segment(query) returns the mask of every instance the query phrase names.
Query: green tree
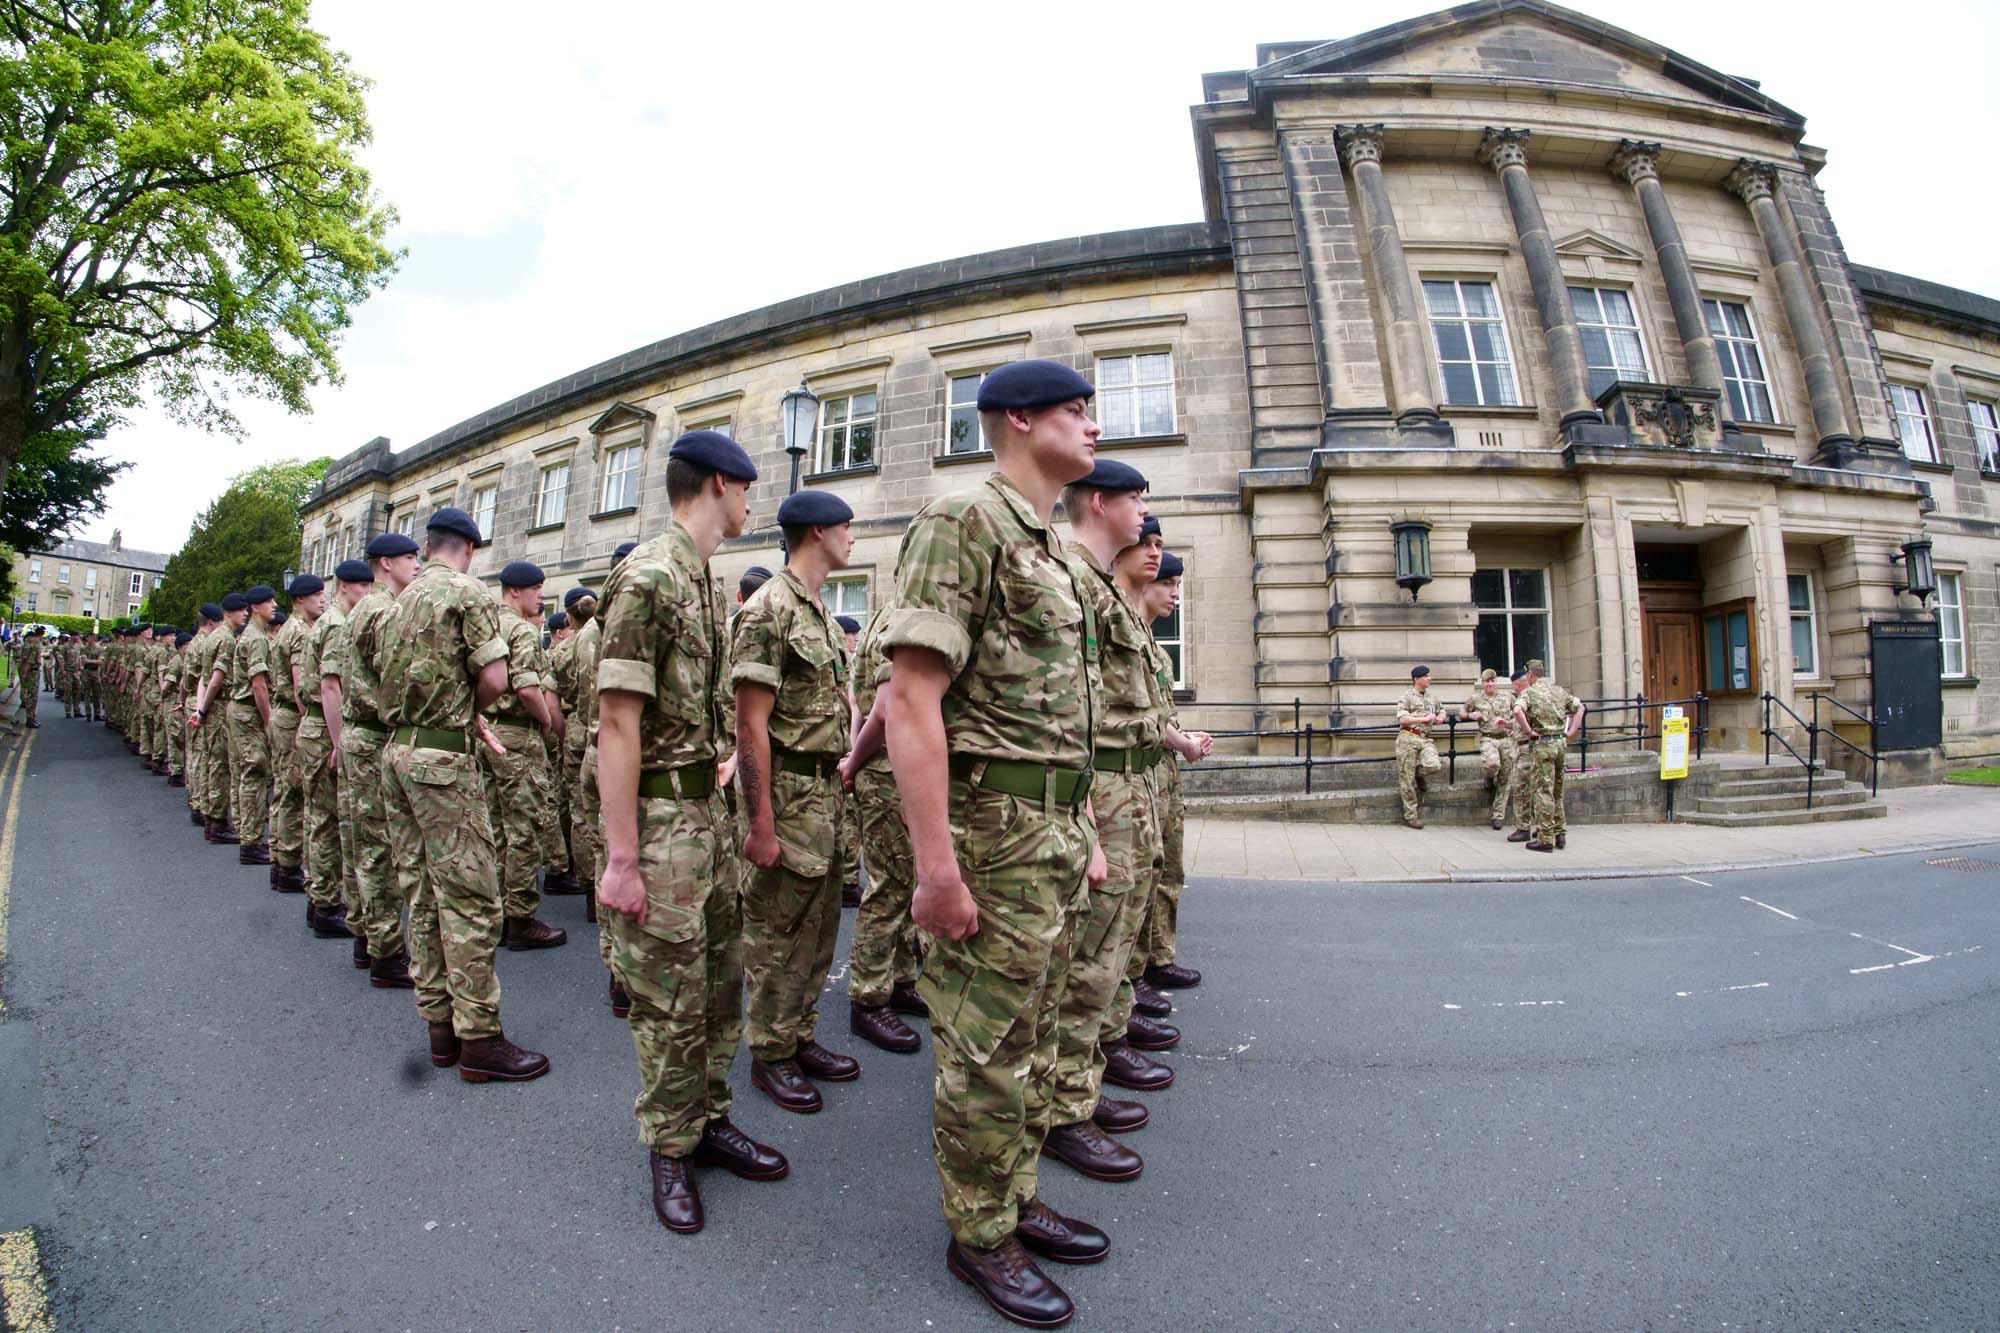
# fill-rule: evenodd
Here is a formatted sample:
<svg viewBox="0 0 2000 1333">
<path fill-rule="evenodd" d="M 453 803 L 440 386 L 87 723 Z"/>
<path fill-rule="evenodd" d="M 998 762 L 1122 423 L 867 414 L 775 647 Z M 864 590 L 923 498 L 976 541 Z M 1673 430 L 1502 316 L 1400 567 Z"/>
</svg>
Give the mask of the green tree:
<svg viewBox="0 0 2000 1333">
<path fill-rule="evenodd" d="M 187 542 L 169 559 L 159 588 L 148 599 L 146 615 L 154 620 L 191 628 L 199 604 L 263 582 L 279 589 L 281 605 L 289 605 L 281 586 L 283 572 L 298 561 L 302 531 L 297 500 L 323 477 L 331 459 L 289 460 L 252 469 L 234 477 L 228 489 L 197 517 Z"/>
<path fill-rule="evenodd" d="M 0 190 L 0 474 L 10 488 L 29 442 L 65 453 L 104 436 L 149 391 L 181 421 L 239 434 L 229 393 L 265 398 L 303 414 L 312 386 L 341 379 L 336 350 L 354 308 L 387 281 L 400 257 L 383 241 L 395 218 L 354 158 L 370 137 L 361 79 L 310 25 L 308 0 L 0 0 L 0 143 L 4 143 L 5 190 Z"/>
</svg>

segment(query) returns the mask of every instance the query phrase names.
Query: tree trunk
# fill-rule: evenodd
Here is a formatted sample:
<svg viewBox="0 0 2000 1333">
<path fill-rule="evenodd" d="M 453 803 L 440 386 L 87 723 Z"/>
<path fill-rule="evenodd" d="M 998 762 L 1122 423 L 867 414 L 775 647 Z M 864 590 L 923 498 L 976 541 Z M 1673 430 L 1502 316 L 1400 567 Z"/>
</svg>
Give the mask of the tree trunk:
<svg viewBox="0 0 2000 1333">
<path fill-rule="evenodd" d="M 12 384 L 0 382 L 0 496 L 4 496 L 12 468 L 19 457 L 25 440 L 27 425 L 27 404 L 20 390 Z"/>
</svg>

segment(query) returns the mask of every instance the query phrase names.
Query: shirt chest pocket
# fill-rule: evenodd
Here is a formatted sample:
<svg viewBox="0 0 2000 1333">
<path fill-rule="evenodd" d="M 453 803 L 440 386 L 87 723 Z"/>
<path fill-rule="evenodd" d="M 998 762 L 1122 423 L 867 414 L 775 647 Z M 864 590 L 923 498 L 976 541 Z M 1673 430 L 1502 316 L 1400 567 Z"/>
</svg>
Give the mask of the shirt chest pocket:
<svg viewBox="0 0 2000 1333">
<path fill-rule="evenodd" d="M 840 707 L 836 653 L 832 644 L 819 637 L 800 637 L 787 644 L 787 659 L 779 701 L 780 708 L 791 717 L 812 717 L 830 715 Z"/>
<path fill-rule="evenodd" d="M 1083 609 L 1066 579 L 1059 583 L 1003 571 L 998 580 L 999 604 L 992 609 L 1004 620 L 1004 627 L 988 625 L 989 638 L 995 628 L 1004 628 L 1005 639 L 997 671 L 975 673 L 969 691 L 1013 708 L 1051 713 L 1072 713 L 1083 707 L 1078 691 L 1083 678 Z"/>
<path fill-rule="evenodd" d="M 692 722 L 706 719 L 709 714 L 714 667 L 714 649 L 708 638 L 703 609 L 698 601 L 691 599 L 676 608 L 675 616 L 682 632 L 674 639 L 672 649 L 662 661 L 657 706 L 668 715 Z"/>
<path fill-rule="evenodd" d="M 1107 702 L 1115 706 L 1133 709 L 1150 708 L 1154 701 L 1152 687 L 1155 670 L 1149 651 L 1151 638 L 1122 615 L 1115 619 L 1108 629 L 1108 637 L 1114 651 L 1104 657 L 1103 684 Z"/>
</svg>

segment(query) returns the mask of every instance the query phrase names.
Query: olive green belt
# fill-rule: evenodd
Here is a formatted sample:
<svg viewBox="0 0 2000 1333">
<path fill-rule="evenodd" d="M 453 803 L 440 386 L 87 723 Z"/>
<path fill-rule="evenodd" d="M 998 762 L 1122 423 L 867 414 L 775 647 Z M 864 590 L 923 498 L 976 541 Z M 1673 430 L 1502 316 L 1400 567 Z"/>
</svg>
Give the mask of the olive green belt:
<svg viewBox="0 0 2000 1333">
<path fill-rule="evenodd" d="M 524 712 L 501 712 L 493 715 L 491 719 L 492 723 L 532 728 L 539 725 L 530 715 Z"/>
<path fill-rule="evenodd" d="M 1033 762 L 986 758 L 972 755 L 954 754 L 949 758 L 952 777 L 972 782 L 978 787 L 1037 801 L 1050 799 L 1059 804 L 1073 806 L 1080 804 L 1088 794 L 1093 774 L 1091 770 L 1071 770 Z"/>
<path fill-rule="evenodd" d="M 1099 749 L 1094 752 L 1092 766 L 1097 771 L 1116 773 L 1130 772 L 1137 773 L 1147 771 L 1158 764 L 1163 756 L 1163 749 L 1159 747 L 1141 747 L 1130 749 Z"/>
<path fill-rule="evenodd" d="M 678 768 L 642 772 L 639 778 L 638 795 L 645 798 L 676 798 L 690 800 L 705 799 L 714 793 L 716 786 L 716 769 L 711 765 L 691 765 Z"/>
<path fill-rule="evenodd" d="M 304 715 L 324 719 L 323 705 L 316 703 L 308 703 L 303 705 Z"/>
<path fill-rule="evenodd" d="M 417 726 L 403 726 L 395 729 L 390 735 L 390 742 L 468 754 L 471 750 L 471 742 L 464 733 Z"/>
<path fill-rule="evenodd" d="M 822 779 L 832 776 L 836 773 L 839 760 L 839 755 L 789 751 L 773 746 L 773 760 L 775 768 L 779 771 Z"/>
<path fill-rule="evenodd" d="M 389 735 L 389 728 L 378 721 L 356 717 L 345 721 L 345 726 L 362 732 L 385 737 Z"/>
</svg>

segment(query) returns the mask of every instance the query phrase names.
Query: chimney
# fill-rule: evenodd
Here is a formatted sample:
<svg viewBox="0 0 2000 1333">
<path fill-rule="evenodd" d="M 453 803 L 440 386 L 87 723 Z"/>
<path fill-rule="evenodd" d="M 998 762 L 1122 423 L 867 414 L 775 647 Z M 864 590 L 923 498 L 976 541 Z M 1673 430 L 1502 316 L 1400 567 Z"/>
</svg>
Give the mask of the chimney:
<svg viewBox="0 0 2000 1333">
<path fill-rule="evenodd" d="M 119 552 L 122 548 L 122 530 L 118 529 L 114 529 L 112 536 L 110 545 L 113 552 Z"/>
</svg>

